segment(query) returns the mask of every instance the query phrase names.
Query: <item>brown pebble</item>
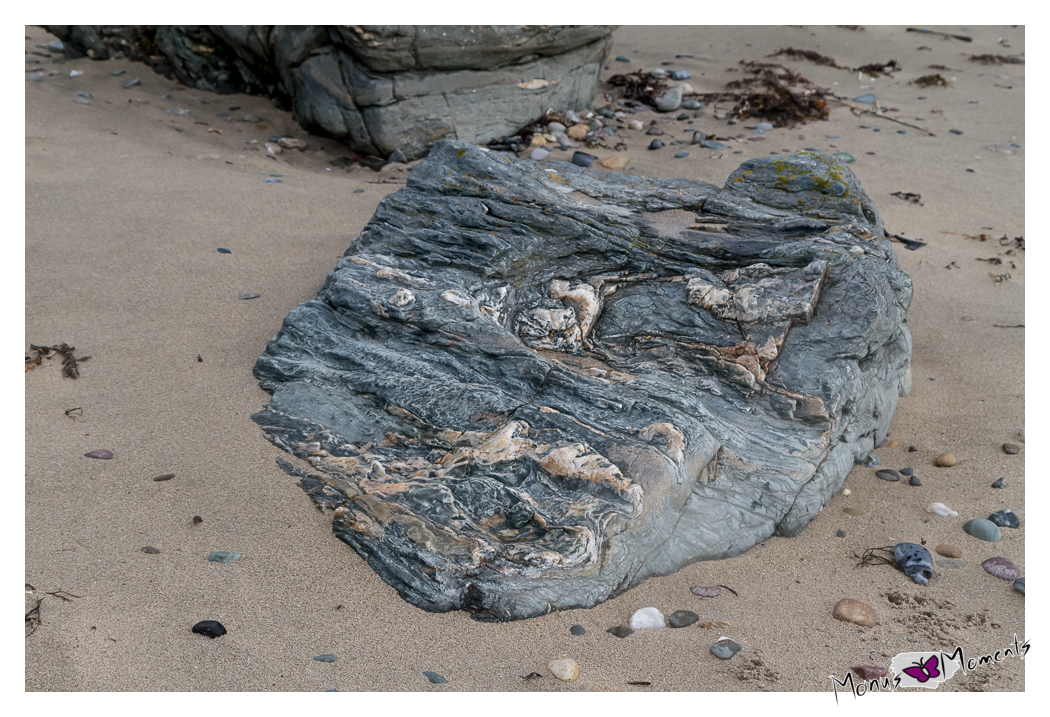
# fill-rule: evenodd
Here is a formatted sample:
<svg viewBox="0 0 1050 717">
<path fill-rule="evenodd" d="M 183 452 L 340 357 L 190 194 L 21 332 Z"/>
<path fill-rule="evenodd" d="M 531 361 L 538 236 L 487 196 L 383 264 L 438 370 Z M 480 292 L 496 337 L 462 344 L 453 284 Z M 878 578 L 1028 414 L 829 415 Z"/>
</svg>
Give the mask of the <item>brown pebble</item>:
<svg viewBox="0 0 1050 717">
<path fill-rule="evenodd" d="M 982 566 L 987 573 L 1003 580 L 1012 581 L 1020 577 L 1020 570 L 1013 562 L 1006 558 L 1002 557 L 992 557 L 982 562 Z"/>
<path fill-rule="evenodd" d="M 883 677 L 887 675 L 889 669 L 881 667 L 866 665 L 854 666 L 850 668 L 857 676 L 866 681 Z"/>
<path fill-rule="evenodd" d="M 895 440 L 893 440 L 886 444 L 886 447 L 891 448 L 898 447 L 899 443 Z"/>
<path fill-rule="evenodd" d="M 1020 446 L 1016 444 L 1012 443 L 1004 443 L 1002 446 L 1003 451 L 1007 454 L 1013 455 L 1018 453 L 1020 450 Z"/>
<path fill-rule="evenodd" d="M 846 598 L 839 601 L 834 607 L 832 613 L 836 619 L 866 627 L 874 626 L 878 621 L 876 613 L 872 607 L 864 603 L 853 599 Z"/>
<path fill-rule="evenodd" d="M 950 467 L 956 465 L 958 461 L 955 455 L 951 453 L 944 453 L 935 458 L 935 465 L 942 467 Z"/>
<path fill-rule="evenodd" d="M 627 156 L 619 155 L 612 155 L 599 161 L 599 165 L 605 168 L 612 169 L 623 169 L 631 161 Z"/>
<path fill-rule="evenodd" d="M 940 544 L 935 547 L 935 552 L 945 557 L 956 559 L 961 557 L 961 549 L 953 545 L 947 544 Z"/>
<path fill-rule="evenodd" d="M 175 473 L 168 473 L 170 474 L 165 474 L 154 477 L 153 480 L 154 482 L 158 482 L 170 480 L 175 477 Z"/>
</svg>

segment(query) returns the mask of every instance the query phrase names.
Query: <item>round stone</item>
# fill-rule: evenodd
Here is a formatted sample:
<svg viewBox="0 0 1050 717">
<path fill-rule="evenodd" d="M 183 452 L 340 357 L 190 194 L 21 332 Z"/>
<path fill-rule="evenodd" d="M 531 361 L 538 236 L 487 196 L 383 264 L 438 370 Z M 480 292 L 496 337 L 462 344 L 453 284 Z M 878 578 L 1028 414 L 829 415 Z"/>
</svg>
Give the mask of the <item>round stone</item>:
<svg viewBox="0 0 1050 717">
<path fill-rule="evenodd" d="M 627 637 L 635 632 L 631 627 L 624 625 L 618 625 L 606 630 L 611 634 L 622 639 Z"/>
<path fill-rule="evenodd" d="M 1020 520 L 1012 510 L 1008 509 L 1004 509 L 989 515 L 988 519 L 1000 528 L 1005 527 L 1015 529 L 1020 527 Z"/>
<path fill-rule="evenodd" d="M 1025 577 L 1020 577 L 1014 581 L 1013 586 L 1014 590 L 1019 591 L 1023 596 L 1025 593 Z"/>
<path fill-rule="evenodd" d="M 1011 455 L 1016 454 L 1020 451 L 1020 446 L 1014 443 L 1004 443 L 1002 446 L 1003 451 L 1007 454 Z"/>
<path fill-rule="evenodd" d="M 1001 539 L 1002 535 L 999 527 L 989 520 L 977 518 L 969 521 L 963 526 L 964 531 L 971 536 L 984 541 L 991 542 L 996 542 Z"/>
<path fill-rule="evenodd" d="M 879 478 L 886 481 L 900 481 L 900 475 L 897 471 L 890 469 L 884 469 L 876 471 L 875 475 Z"/>
<path fill-rule="evenodd" d="M 935 465 L 942 467 L 950 467 L 956 465 L 958 461 L 955 455 L 951 453 L 944 453 L 935 458 Z"/>
<path fill-rule="evenodd" d="M 872 607 L 860 601 L 848 598 L 839 601 L 834 607 L 832 613 L 836 619 L 866 627 L 874 626 L 878 621 L 876 613 Z"/>
<path fill-rule="evenodd" d="M 575 636 L 581 636 L 585 634 L 586 630 L 580 625 L 573 625 L 570 629 L 570 633 Z"/>
<path fill-rule="evenodd" d="M 1020 570 L 1013 562 L 1004 557 L 992 557 L 982 562 L 982 567 L 987 573 L 1003 580 L 1012 581 L 1016 580 L 1020 575 Z"/>
<path fill-rule="evenodd" d="M 679 628 L 686 627 L 695 623 L 699 620 L 699 615 L 691 611 L 685 610 L 677 610 L 668 616 L 668 623 L 671 628 Z"/>
<path fill-rule="evenodd" d="M 578 679 L 580 670 L 579 664 L 574 660 L 570 658 L 561 658 L 563 659 L 554 660 L 549 663 L 547 667 L 550 672 L 558 679 L 564 682 L 572 682 Z"/>
<path fill-rule="evenodd" d="M 637 610 L 631 617 L 629 624 L 633 630 L 663 627 L 666 627 L 666 622 L 664 617 L 660 611 L 654 607 L 648 607 Z"/>
<path fill-rule="evenodd" d="M 213 620 L 203 620 L 193 626 L 192 632 L 206 636 L 210 638 L 216 638 L 221 636 L 227 634 L 227 630 L 220 622 Z"/>
<path fill-rule="evenodd" d="M 735 654 L 741 650 L 741 646 L 735 642 L 727 640 L 721 640 L 713 644 L 710 649 L 711 653 L 720 659 L 725 660 L 731 659 Z"/>
<path fill-rule="evenodd" d="M 938 554 L 948 558 L 960 558 L 962 553 L 959 547 L 949 544 L 940 544 L 935 547 L 935 550 Z"/>
<path fill-rule="evenodd" d="M 912 475 L 909 479 L 909 484 L 913 486 L 921 486 L 921 482 L 919 478 L 916 476 Z"/>
<path fill-rule="evenodd" d="M 656 150 L 661 148 L 665 145 L 661 140 L 655 139 L 649 144 L 648 149 L 651 150 Z"/>
</svg>

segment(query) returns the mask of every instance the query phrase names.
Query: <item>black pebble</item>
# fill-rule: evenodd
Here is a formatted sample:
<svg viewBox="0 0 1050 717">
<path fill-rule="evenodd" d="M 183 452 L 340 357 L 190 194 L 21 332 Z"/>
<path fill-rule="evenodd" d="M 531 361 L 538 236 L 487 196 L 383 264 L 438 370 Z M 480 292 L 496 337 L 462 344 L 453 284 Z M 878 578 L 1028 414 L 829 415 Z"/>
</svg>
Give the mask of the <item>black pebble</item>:
<svg viewBox="0 0 1050 717">
<path fill-rule="evenodd" d="M 618 625 L 609 629 L 606 631 L 619 638 L 625 638 L 632 634 L 635 631 L 627 625 Z"/>
<path fill-rule="evenodd" d="M 649 144 L 648 149 L 651 150 L 656 150 L 662 148 L 664 145 L 662 141 L 658 139 L 655 139 Z"/>
<path fill-rule="evenodd" d="M 583 167 L 587 167 L 597 159 L 597 157 L 588 153 L 580 151 L 577 151 L 572 155 L 571 162 L 575 165 Z"/>
<path fill-rule="evenodd" d="M 953 134 L 960 135 L 964 133 L 960 130 L 956 129 L 950 129 L 949 132 Z"/>
<path fill-rule="evenodd" d="M 844 538 L 847 534 L 842 530 L 840 529 L 836 531 L 836 536 L 840 538 Z"/>
<path fill-rule="evenodd" d="M 900 474 L 907 476 L 911 476 L 914 475 L 914 471 L 911 467 L 907 467 L 899 470 Z"/>
<path fill-rule="evenodd" d="M 907 451 L 910 452 L 917 452 L 918 449 L 913 445 L 912 445 L 908 447 Z"/>
<path fill-rule="evenodd" d="M 198 524 L 204 521 L 202 517 L 198 515 L 199 516 L 194 516 L 193 520 L 191 521 L 195 524 Z"/>
<path fill-rule="evenodd" d="M 580 636 L 586 633 L 585 629 L 580 625 L 573 625 L 570 629 L 570 633 L 575 636 Z"/>
<path fill-rule="evenodd" d="M 213 620 L 203 620 L 193 626 L 192 632 L 206 636 L 210 638 L 215 638 L 227 634 L 227 630 L 220 622 Z"/>
<path fill-rule="evenodd" d="M 909 481 L 910 485 L 915 486 L 921 486 L 921 482 L 917 476 L 912 475 Z"/>
<path fill-rule="evenodd" d="M 223 254 L 233 254 L 232 250 L 230 250 L 226 248 L 220 248 L 222 247 L 218 248 L 217 247 L 217 252 Z"/>
<path fill-rule="evenodd" d="M 1005 478 L 1001 478 L 992 483 L 990 487 L 997 488 L 1004 488 L 1006 485 Z"/>
<path fill-rule="evenodd" d="M 900 475 L 896 471 L 887 469 L 876 471 L 875 475 L 879 478 L 883 480 L 890 481 L 900 481 Z"/>
<path fill-rule="evenodd" d="M 142 548 L 141 547 L 141 551 L 148 554 L 158 554 L 162 551 L 151 546 L 147 546 Z"/>
</svg>

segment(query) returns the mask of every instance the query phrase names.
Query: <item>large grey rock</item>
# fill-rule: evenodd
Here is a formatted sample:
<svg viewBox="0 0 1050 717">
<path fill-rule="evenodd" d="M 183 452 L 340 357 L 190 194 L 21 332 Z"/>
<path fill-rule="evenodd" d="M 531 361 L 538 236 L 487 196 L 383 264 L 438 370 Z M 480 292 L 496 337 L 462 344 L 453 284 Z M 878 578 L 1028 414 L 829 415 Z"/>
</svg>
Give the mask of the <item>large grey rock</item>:
<svg viewBox="0 0 1050 717">
<path fill-rule="evenodd" d="M 611 45 L 612 26 L 326 26 L 158 25 L 148 43 L 170 63 L 171 71 L 191 87 L 221 93 L 256 93 L 274 97 L 306 130 L 343 140 L 360 153 L 387 157 L 399 149 L 408 160 L 425 156 L 436 141 L 451 138 L 482 144 L 515 132 L 551 109 L 581 110 L 597 95 L 600 70 Z M 69 55 L 103 51 L 100 38 L 113 29 L 109 26 L 47 26 L 67 43 Z"/>
<path fill-rule="evenodd" d="M 749 160 L 730 176 L 724 189 L 702 182 L 592 172 L 563 162 L 538 164 L 462 143 L 440 141 L 398 192 L 385 198 L 316 297 L 292 310 L 254 369 L 272 403 L 254 417 L 269 439 L 304 463 L 281 461 L 324 511 L 334 511 L 333 529 L 409 602 L 429 611 L 467 609 L 479 619 L 508 620 L 601 603 L 652 576 L 669 574 L 692 562 L 735 556 L 772 535 L 792 536 L 802 530 L 886 433 L 899 396 L 909 388 L 910 334 L 905 320 L 912 289 L 886 240 L 877 212 L 850 170 L 824 155 L 804 152 L 772 160 Z"/>
</svg>

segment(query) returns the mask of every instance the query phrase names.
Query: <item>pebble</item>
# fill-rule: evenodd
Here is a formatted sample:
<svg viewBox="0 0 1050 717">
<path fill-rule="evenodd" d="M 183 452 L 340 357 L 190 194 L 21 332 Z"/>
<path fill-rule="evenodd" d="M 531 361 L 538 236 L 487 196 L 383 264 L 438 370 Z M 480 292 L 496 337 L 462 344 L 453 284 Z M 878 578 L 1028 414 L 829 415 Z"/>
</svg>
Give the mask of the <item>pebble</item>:
<svg viewBox="0 0 1050 717">
<path fill-rule="evenodd" d="M 664 147 L 664 143 L 658 139 L 653 139 L 648 146 L 648 150 L 656 150 Z"/>
<path fill-rule="evenodd" d="M 541 147 L 535 147 L 531 152 L 529 156 L 532 160 L 539 161 L 547 158 L 551 155 L 549 151 Z"/>
<path fill-rule="evenodd" d="M 890 469 L 884 469 L 882 470 L 876 471 L 875 475 L 879 478 L 886 481 L 900 481 L 900 475 L 897 471 Z"/>
<path fill-rule="evenodd" d="M 1019 592 L 1023 595 L 1025 594 L 1025 577 L 1020 577 L 1014 581 L 1013 585 L 1013 589 Z"/>
<path fill-rule="evenodd" d="M 682 92 L 681 88 L 671 88 L 664 93 L 661 97 L 657 99 L 656 105 L 656 109 L 663 112 L 669 112 L 677 110 L 681 107 L 682 99 Z"/>
<path fill-rule="evenodd" d="M 989 520 L 977 518 L 969 521 L 963 526 L 963 530 L 968 534 L 978 539 L 989 542 L 996 542 L 1000 540 L 1002 535 L 999 527 Z"/>
<path fill-rule="evenodd" d="M 691 139 L 690 144 L 699 144 L 705 140 L 707 135 L 701 131 L 698 130 L 693 132 Z"/>
<path fill-rule="evenodd" d="M 950 129 L 949 132 L 953 134 L 960 135 L 964 133 L 960 130 L 956 129 Z"/>
<path fill-rule="evenodd" d="M 239 300 L 250 300 L 261 297 L 261 295 L 257 293 L 241 293 L 237 296 Z M 269 179 L 265 181 L 270 181 Z"/>
<path fill-rule="evenodd" d="M 69 75 L 71 78 L 74 77 L 80 76 L 84 74 L 84 71 L 78 70 L 71 70 Z"/>
<path fill-rule="evenodd" d="M 658 79 L 666 78 L 668 75 L 667 71 L 661 68 L 656 68 L 649 73 L 651 77 Z"/>
<path fill-rule="evenodd" d="M 558 679 L 564 682 L 572 682 L 578 679 L 580 671 L 580 666 L 576 661 L 570 658 L 561 658 L 563 659 L 553 660 L 547 665 L 547 669 Z"/>
<path fill-rule="evenodd" d="M 1020 450 L 1020 446 L 1016 444 L 1012 443 L 1004 443 L 1002 446 L 1002 450 L 1007 454 L 1012 455 L 1017 454 Z"/>
<path fill-rule="evenodd" d="M 567 126 L 561 123 L 557 122 L 549 122 L 547 126 L 547 131 L 553 133 L 560 132 L 564 133 L 567 129 Z"/>
<path fill-rule="evenodd" d="M 689 156 L 689 152 L 683 151 L 681 152 L 675 153 L 674 158 L 685 158 Z"/>
<path fill-rule="evenodd" d="M 909 484 L 917 487 L 922 485 L 920 479 L 916 476 L 912 475 L 909 480 Z"/>
<path fill-rule="evenodd" d="M 423 671 L 423 673 L 431 683 L 436 684 L 443 684 L 448 683 L 446 679 L 438 673 L 430 671 Z"/>
<path fill-rule="evenodd" d="M 771 130 L 775 127 L 771 123 L 765 122 L 761 122 L 756 125 L 755 130 L 756 133 L 763 133 Z"/>
<path fill-rule="evenodd" d="M 589 126 L 581 123 L 582 124 L 577 124 L 570 127 L 566 130 L 566 134 L 573 140 L 582 140 L 590 130 Z"/>
<path fill-rule="evenodd" d="M 571 163 L 578 166 L 586 167 L 593 163 L 597 158 L 596 156 L 582 151 L 576 151 L 572 156 Z"/>
<path fill-rule="evenodd" d="M 864 467 L 874 467 L 882 464 L 881 458 L 873 455 L 869 455 L 864 462 Z"/>
<path fill-rule="evenodd" d="M 157 476 L 152 479 L 154 482 L 158 482 L 167 481 L 175 478 L 175 473 L 170 473 Z"/>
<path fill-rule="evenodd" d="M 1003 580 L 1014 581 L 1020 576 L 1020 571 L 1014 563 L 1005 557 L 993 557 L 985 560 L 981 563 L 982 567 L 987 573 Z"/>
<path fill-rule="evenodd" d="M 208 559 L 209 561 L 227 564 L 241 559 L 241 555 L 237 553 L 224 551 L 216 551 L 209 554 Z"/>
<path fill-rule="evenodd" d="M 199 524 L 203 522 L 203 518 L 199 515 L 195 515 L 192 520 L 193 525 L 194 524 Z"/>
<path fill-rule="evenodd" d="M 633 630 L 653 628 L 666 627 L 666 622 L 664 617 L 656 607 L 646 607 L 636 611 L 630 618 L 629 625 Z"/>
<path fill-rule="evenodd" d="M 713 140 L 704 140 L 700 142 L 701 147 L 713 150 L 717 150 L 724 149 L 725 145 L 723 143 Z"/>
<path fill-rule="evenodd" d="M 943 503 L 935 502 L 928 505 L 925 511 L 945 517 L 954 517 L 959 515 L 959 514 L 946 506 Z"/>
<path fill-rule="evenodd" d="M 737 643 L 729 640 L 720 640 L 714 643 L 710 649 L 711 653 L 720 659 L 725 660 L 731 659 L 735 654 L 741 650 L 741 646 Z"/>
<path fill-rule="evenodd" d="M 64 51 L 64 44 L 60 39 L 56 39 L 48 42 L 47 45 L 48 49 L 54 52 L 60 52 Z"/>
<path fill-rule="evenodd" d="M 868 93 L 863 95 L 856 97 L 852 100 L 855 102 L 869 104 L 874 104 L 876 100 L 875 94 Z"/>
<path fill-rule="evenodd" d="M 637 120 L 631 120 L 628 124 L 629 128 L 636 131 L 641 131 L 644 127 L 643 121 Z"/>
<path fill-rule="evenodd" d="M 872 607 L 860 601 L 848 598 L 839 601 L 833 608 L 832 615 L 836 619 L 866 627 L 874 626 L 878 621 L 876 613 Z"/>
<path fill-rule="evenodd" d="M 108 460 L 113 458 L 113 454 L 111 451 L 104 449 L 97 449 L 84 454 L 85 457 L 93 458 L 97 459 Z"/>
<path fill-rule="evenodd" d="M 690 592 L 695 595 L 702 597 L 715 597 L 719 595 L 721 591 L 721 587 L 717 586 L 707 587 L 702 587 L 698 586 L 690 588 Z"/>
<path fill-rule="evenodd" d="M 671 73 L 671 79 L 677 81 L 688 79 L 692 77 L 691 73 L 687 70 L 677 70 Z"/>
<path fill-rule="evenodd" d="M 317 661 L 329 663 L 333 663 L 337 661 L 337 656 L 332 654 L 324 654 L 313 657 L 316 662 Z"/>
<path fill-rule="evenodd" d="M 958 461 L 955 455 L 951 453 L 944 453 L 935 458 L 935 465 L 942 467 L 950 467 L 956 465 Z"/>
<path fill-rule="evenodd" d="M 614 59 L 619 62 L 629 63 L 632 61 L 628 58 L 623 56 L 618 56 Z"/>
<path fill-rule="evenodd" d="M 996 488 L 1003 488 L 1006 486 L 1005 477 L 1004 477 L 997 480 L 991 484 L 991 487 Z"/>
<path fill-rule="evenodd" d="M 618 625 L 609 629 L 606 631 L 619 638 L 625 638 L 634 633 L 634 631 L 631 627 L 624 625 Z"/>
<path fill-rule="evenodd" d="M 866 514 L 862 509 L 851 507 L 847 507 L 842 510 L 845 514 L 856 517 L 862 516 Z"/>
<path fill-rule="evenodd" d="M 282 137 L 277 140 L 277 144 L 286 149 L 297 149 L 302 150 L 306 148 L 306 143 L 300 139 L 288 137 Z M 403 154 L 399 148 L 390 155 L 390 161 L 395 162 L 405 163 L 406 161 Z"/>
<path fill-rule="evenodd" d="M 843 163 L 847 164 L 854 163 L 856 160 L 854 156 L 846 152 L 839 152 L 832 155 L 832 157 L 838 160 Z"/>
<path fill-rule="evenodd" d="M 28 79 L 31 81 L 38 82 L 44 80 L 44 75 L 41 73 L 33 73 L 28 75 Z"/>
<path fill-rule="evenodd" d="M 881 678 L 887 675 L 889 669 L 876 666 L 863 665 L 861 666 L 854 666 L 850 668 L 855 674 L 863 680 L 867 681 Z"/>
<path fill-rule="evenodd" d="M 1020 520 L 1012 510 L 1008 509 L 1004 509 L 988 515 L 988 520 L 1001 528 L 1004 527 L 1015 529 L 1020 527 Z"/>
<path fill-rule="evenodd" d="M 651 126 L 646 132 L 647 135 L 660 136 L 664 135 L 664 132 L 656 126 Z"/>
<path fill-rule="evenodd" d="M 217 248 L 217 252 L 223 254 L 233 254 L 232 250 L 225 248 L 219 247 L 221 248 Z"/>
<path fill-rule="evenodd" d="M 122 89 L 128 89 L 135 86 L 141 84 L 140 78 L 136 78 L 122 84 Z"/>
<path fill-rule="evenodd" d="M 599 161 L 600 166 L 610 169 L 623 169 L 630 161 L 629 157 L 621 155 L 612 155 Z"/>
<path fill-rule="evenodd" d="M 932 557 L 925 547 L 912 543 L 898 543 L 894 549 L 896 564 L 910 579 L 919 584 L 927 584 L 932 575 Z"/>
<path fill-rule="evenodd" d="M 283 182 L 279 179 L 275 178 L 265 178 L 263 183 L 281 183 Z"/>
<path fill-rule="evenodd" d="M 943 560 L 938 560 L 937 565 L 942 568 L 947 569 L 961 569 L 966 567 L 966 562 L 959 559 L 945 559 Z"/>
<path fill-rule="evenodd" d="M 668 623 L 671 628 L 679 628 L 686 627 L 695 623 L 699 620 L 699 614 L 686 610 L 677 610 L 668 616 Z"/>
<path fill-rule="evenodd" d="M 206 636 L 210 638 L 216 638 L 228 633 L 226 629 L 220 622 L 213 620 L 204 620 L 195 624 L 192 629 L 192 632 Z"/>
<path fill-rule="evenodd" d="M 584 635 L 586 631 L 584 627 L 577 624 L 570 627 L 570 633 L 575 636 L 580 636 Z"/>
<path fill-rule="evenodd" d="M 899 470 L 900 473 L 905 476 L 912 476 L 914 473 L 914 469 L 910 467 L 906 467 Z"/>
<path fill-rule="evenodd" d="M 256 115 L 252 114 L 245 114 L 243 117 L 243 121 L 249 123 L 254 123 L 263 122 L 262 118 Z"/>
<path fill-rule="evenodd" d="M 120 76 L 126 73 L 126 70 L 122 69 L 118 69 L 120 70 L 115 70 L 111 72 L 111 76 Z"/>
<path fill-rule="evenodd" d="M 143 553 L 152 554 L 158 554 L 162 551 L 154 547 L 150 546 L 146 546 L 140 549 Z"/>
<path fill-rule="evenodd" d="M 689 98 L 691 99 L 683 99 L 682 103 L 681 105 L 683 109 L 694 110 L 698 110 L 702 107 L 701 103 L 697 100 Z"/>
<path fill-rule="evenodd" d="M 940 544 L 935 547 L 935 550 L 938 554 L 948 558 L 961 558 L 961 549 L 956 546 L 949 544 Z"/>
<path fill-rule="evenodd" d="M 187 115 L 191 112 L 187 109 L 183 108 L 170 108 L 165 112 L 168 114 L 183 116 Z"/>
<path fill-rule="evenodd" d="M 912 445 L 910 445 L 907 450 L 909 452 L 917 452 L 918 450 L 916 446 Z"/>
<path fill-rule="evenodd" d="M 840 529 L 836 531 L 836 537 L 840 538 L 844 538 L 847 534 L 842 530 Z"/>
</svg>

